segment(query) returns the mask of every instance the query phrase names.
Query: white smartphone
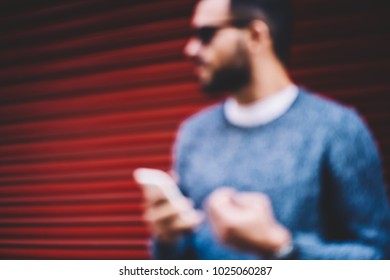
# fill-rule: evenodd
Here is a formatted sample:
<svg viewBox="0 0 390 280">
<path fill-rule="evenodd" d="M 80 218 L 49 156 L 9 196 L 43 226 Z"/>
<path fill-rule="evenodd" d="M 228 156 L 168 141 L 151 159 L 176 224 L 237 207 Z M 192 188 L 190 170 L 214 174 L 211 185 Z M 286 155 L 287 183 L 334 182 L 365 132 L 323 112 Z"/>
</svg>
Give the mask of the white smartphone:
<svg viewBox="0 0 390 280">
<path fill-rule="evenodd" d="M 137 183 L 146 188 L 157 188 L 171 203 L 175 204 L 175 202 L 178 198 L 182 198 L 183 196 L 178 187 L 176 183 L 170 175 L 162 170 L 146 168 L 139 168 L 133 171 L 133 177 Z"/>
<path fill-rule="evenodd" d="M 133 176 L 136 182 L 140 185 L 145 188 L 150 188 L 152 192 L 154 188 L 155 189 L 164 195 L 171 205 L 182 211 L 181 207 L 177 205 L 177 201 L 185 197 L 180 191 L 176 183 L 170 175 L 162 170 L 146 168 L 139 168 L 133 171 Z M 199 215 L 195 209 L 192 211 L 188 211 L 184 214 L 181 215 L 182 218 L 189 221 L 200 220 Z"/>
</svg>

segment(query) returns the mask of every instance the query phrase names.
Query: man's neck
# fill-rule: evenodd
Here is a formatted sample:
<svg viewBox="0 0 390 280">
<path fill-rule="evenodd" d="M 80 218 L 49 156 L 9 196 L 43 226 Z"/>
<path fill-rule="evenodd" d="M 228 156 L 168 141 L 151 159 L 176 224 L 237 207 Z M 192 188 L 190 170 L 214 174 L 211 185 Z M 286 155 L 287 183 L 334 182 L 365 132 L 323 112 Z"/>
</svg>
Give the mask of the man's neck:
<svg viewBox="0 0 390 280">
<path fill-rule="evenodd" d="M 286 70 L 281 63 L 275 62 L 273 61 L 269 63 L 258 63 L 253 65 L 260 65 L 260 67 L 253 67 L 253 73 L 252 82 L 247 86 L 239 91 L 232 94 L 232 96 L 238 103 L 243 105 L 252 103 L 271 96 L 279 92 L 284 89 L 293 83 L 289 76 Z"/>
</svg>

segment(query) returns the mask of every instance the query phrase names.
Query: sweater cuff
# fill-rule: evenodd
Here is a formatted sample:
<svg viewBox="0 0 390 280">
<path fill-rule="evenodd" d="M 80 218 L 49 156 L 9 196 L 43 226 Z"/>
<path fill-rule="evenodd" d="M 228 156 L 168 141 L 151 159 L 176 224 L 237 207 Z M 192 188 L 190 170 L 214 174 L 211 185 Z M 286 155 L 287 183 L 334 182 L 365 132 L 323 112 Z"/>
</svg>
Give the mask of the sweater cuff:
<svg viewBox="0 0 390 280">
<path fill-rule="evenodd" d="M 161 242 L 157 237 L 152 237 L 151 242 L 151 251 L 153 259 L 166 259 L 170 260 L 181 259 L 185 259 L 190 247 L 191 239 L 191 235 L 187 234 L 180 237 L 173 243 L 169 243 Z"/>
</svg>

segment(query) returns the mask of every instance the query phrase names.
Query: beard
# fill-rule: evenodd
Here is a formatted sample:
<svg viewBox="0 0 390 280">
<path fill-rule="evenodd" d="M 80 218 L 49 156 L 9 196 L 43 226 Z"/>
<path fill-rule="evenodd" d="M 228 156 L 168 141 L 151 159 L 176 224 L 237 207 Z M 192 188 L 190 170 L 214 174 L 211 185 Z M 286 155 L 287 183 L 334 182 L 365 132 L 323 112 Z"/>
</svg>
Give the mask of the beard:
<svg viewBox="0 0 390 280">
<path fill-rule="evenodd" d="M 248 52 L 244 45 L 238 40 L 235 53 L 225 62 L 223 66 L 215 70 L 209 82 L 202 84 L 202 88 L 206 96 L 210 98 L 220 98 L 227 92 L 233 93 L 242 89 L 248 85 L 251 81 L 251 66 Z"/>
</svg>

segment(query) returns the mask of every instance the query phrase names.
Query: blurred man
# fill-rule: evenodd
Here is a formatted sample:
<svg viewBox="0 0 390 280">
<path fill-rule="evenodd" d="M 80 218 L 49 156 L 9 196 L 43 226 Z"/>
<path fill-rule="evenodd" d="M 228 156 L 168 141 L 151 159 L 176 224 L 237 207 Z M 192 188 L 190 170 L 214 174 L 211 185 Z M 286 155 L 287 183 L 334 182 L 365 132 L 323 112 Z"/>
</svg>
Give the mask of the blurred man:
<svg viewBox="0 0 390 280">
<path fill-rule="evenodd" d="M 185 47 L 185 54 L 195 62 L 197 75 L 205 93 L 211 97 L 229 96 L 224 102 L 197 114 L 183 123 L 179 132 L 175 150 L 175 168 L 181 190 L 189 199 L 183 199 L 174 206 L 161 196 L 148 194 L 146 217 L 154 233 L 153 250 L 155 258 L 244 259 L 272 258 L 277 259 L 380 259 L 389 257 L 390 222 L 388 202 L 386 196 L 381 164 L 374 142 L 368 130 L 354 111 L 313 95 L 294 85 L 286 70 L 290 29 L 290 10 L 288 2 L 283 0 L 203 0 L 198 3 L 192 21 L 194 34 Z M 190 212 L 197 208 L 206 217 L 192 215 L 193 219 L 183 219 L 183 213 Z"/>
</svg>

